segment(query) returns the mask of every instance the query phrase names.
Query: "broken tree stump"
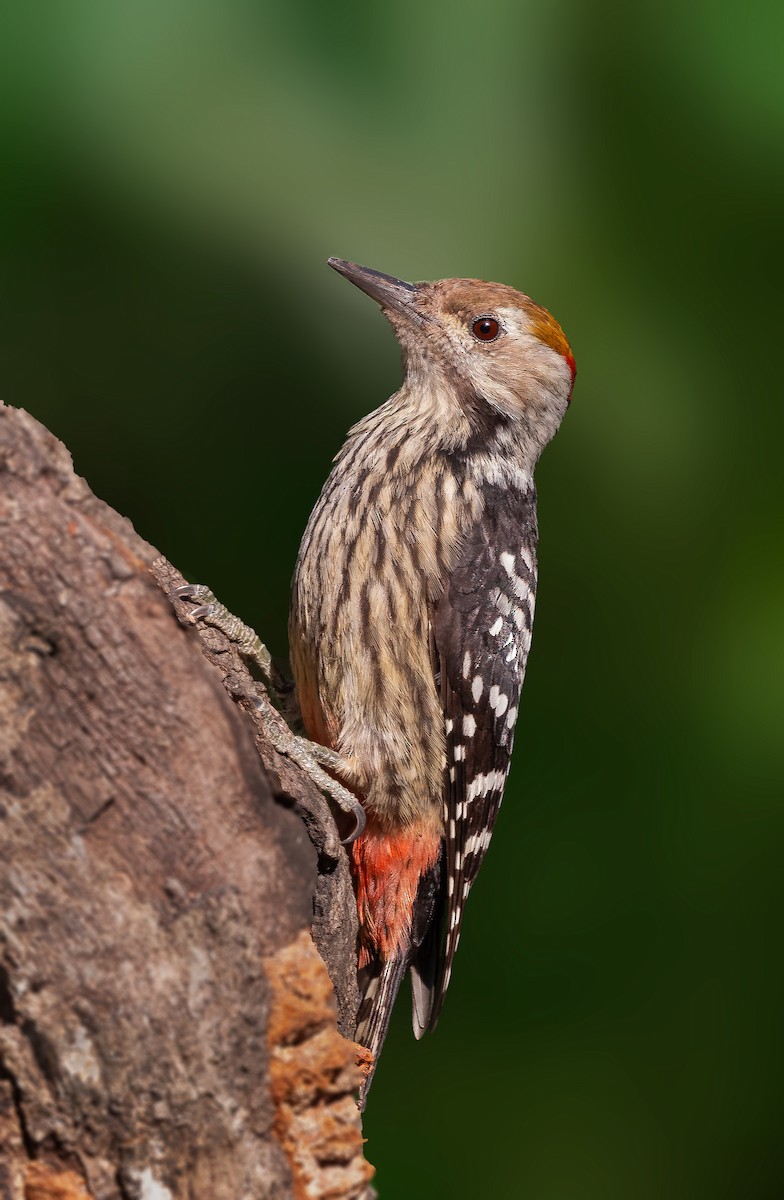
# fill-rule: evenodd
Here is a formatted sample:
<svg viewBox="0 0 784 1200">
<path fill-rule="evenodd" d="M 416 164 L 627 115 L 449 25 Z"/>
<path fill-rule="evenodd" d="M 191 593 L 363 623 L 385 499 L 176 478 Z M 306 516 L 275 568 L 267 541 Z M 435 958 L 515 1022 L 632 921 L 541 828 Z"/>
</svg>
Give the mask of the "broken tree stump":
<svg viewBox="0 0 784 1200">
<path fill-rule="evenodd" d="M 66 448 L 28 414 L 2 406 L 0 410 L 0 1200 L 260 1200 L 267 1197 L 366 1198 L 372 1196 L 355 1098 L 362 1062 L 349 1038 L 356 1009 L 355 910 L 347 861 L 326 801 L 301 772 L 267 745 L 252 716 L 255 681 L 221 633 L 183 627 L 166 595 L 183 579 L 75 474 Z"/>
</svg>

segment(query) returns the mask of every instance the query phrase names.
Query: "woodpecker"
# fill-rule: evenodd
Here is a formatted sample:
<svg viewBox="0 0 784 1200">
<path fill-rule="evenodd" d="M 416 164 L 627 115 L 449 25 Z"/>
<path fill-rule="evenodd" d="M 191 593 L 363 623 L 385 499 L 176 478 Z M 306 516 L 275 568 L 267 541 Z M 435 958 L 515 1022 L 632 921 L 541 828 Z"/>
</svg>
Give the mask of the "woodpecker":
<svg viewBox="0 0 784 1200">
<path fill-rule="evenodd" d="M 449 982 L 466 901 L 490 842 L 506 782 L 534 616 L 537 528 L 534 468 L 543 449 L 556 432 L 570 402 L 576 364 L 561 328 L 549 312 L 512 287 L 467 278 L 412 284 L 334 257 L 328 263 L 380 305 L 401 344 L 405 377 L 401 390 L 351 429 L 306 526 L 295 568 L 289 624 L 291 663 L 307 738 L 330 751 L 329 772 L 361 802 L 367 825 L 350 846 L 359 918 L 360 1007 L 356 1037 L 378 1059 L 401 980 L 411 970 L 414 1032 L 418 1038 L 437 1023 Z"/>
</svg>

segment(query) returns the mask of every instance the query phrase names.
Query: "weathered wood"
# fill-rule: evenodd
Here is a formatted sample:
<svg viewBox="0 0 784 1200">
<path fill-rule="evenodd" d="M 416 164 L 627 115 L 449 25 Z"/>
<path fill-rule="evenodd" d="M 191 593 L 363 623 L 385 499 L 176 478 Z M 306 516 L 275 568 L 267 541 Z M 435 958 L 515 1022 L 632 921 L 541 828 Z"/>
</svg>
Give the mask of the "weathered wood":
<svg viewBox="0 0 784 1200">
<path fill-rule="evenodd" d="M 163 592 L 182 580 L 163 559 L 149 572 L 157 554 L 73 472 L 67 450 L 27 414 L 0 406 L 0 1200 L 42 1200 L 46 1197 L 140 1200 L 369 1196 L 359 1118 L 352 1097 L 359 1071 L 354 1046 L 337 1032 L 349 1033 L 356 1007 L 355 918 L 347 862 L 326 802 L 299 770 L 267 746 L 253 718 L 254 681 L 220 632 L 182 628 Z"/>
</svg>

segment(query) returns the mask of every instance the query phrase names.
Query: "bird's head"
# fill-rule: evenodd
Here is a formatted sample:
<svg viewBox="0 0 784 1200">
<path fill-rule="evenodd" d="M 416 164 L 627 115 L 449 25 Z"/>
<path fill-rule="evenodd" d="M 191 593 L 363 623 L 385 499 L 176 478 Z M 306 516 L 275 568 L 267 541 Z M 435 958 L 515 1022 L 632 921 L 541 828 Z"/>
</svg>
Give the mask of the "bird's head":
<svg viewBox="0 0 784 1200">
<path fill-rule="evenodd" d="M 470 279 L 453 279 L 410 284 L 381 273 L 332 257 L 329 264 L 382 306 L 402 348 L 407 379 L 412 386 L 450 394 L 462 413 L 489 411 L 495 419 L 518 427 L 540 450 L 555 433 L 570 401 L 576 367 L 567 339 L 552 314 L 509 286 Z"/>
</svg>

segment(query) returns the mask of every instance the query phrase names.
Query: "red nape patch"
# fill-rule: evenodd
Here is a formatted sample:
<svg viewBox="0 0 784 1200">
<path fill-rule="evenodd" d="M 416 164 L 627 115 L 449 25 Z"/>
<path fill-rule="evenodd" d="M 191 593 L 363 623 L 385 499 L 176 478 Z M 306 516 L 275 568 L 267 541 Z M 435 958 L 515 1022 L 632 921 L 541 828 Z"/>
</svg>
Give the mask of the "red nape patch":
<svg viewBox="0 0 784 1200">
<path fill-rule="evenodd" d="M 430 826 L 419 825 L 395 832 L 387 832 L 369 824 L 364 833 L 352 846 L 352 868 L 355 879 L 360 930 L 360 948 L 359 967 L 364 966 L 380 953 L 387 960 L 405 950 L 409 938 L 412 911 L 421 876 L 435 865 L 440 847 L 441 835 Z"/>
<path fill-rule="evenodd" d="M 567 403 L 571 404 L 573 388 L 576 376 L 576 365 L 574 357 L 569 350 L 564 356 L 571 373 L 571 387 Z"/>
</svg>

